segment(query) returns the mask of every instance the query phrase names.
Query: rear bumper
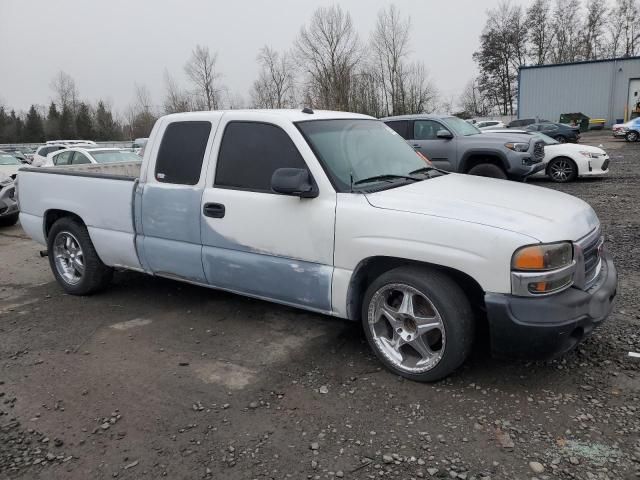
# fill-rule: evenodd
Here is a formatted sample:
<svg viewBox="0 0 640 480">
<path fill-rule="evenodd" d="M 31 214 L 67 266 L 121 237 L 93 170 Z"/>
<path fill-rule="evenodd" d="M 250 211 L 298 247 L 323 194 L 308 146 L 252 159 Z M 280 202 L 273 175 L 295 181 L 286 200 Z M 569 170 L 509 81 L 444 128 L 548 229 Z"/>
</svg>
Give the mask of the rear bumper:
<svg viewBox="0 0 640 480">
<path fill-rule="evenodd" d="M 548 359 L 557 357 L 572 349 L 606 319 L 612 309 L 617 287 L 617 272 L 609 254 L 603 253 L 602 269 L 596 282 L 586 291 L 575 288 L 571 288 L 558 294 L 537 298 L 517 297 L 512 295 L 488 293 L 485 298 L 490 331 L 492 353 L 496 356 L 535 359 Z"/>
<path fill-rule="evenodd" d="M 0 189 L 0 217 L 13 214 L 18 212 L 18 208 L 17 199 L 15 193 L 15 184 L 11 184 L 10 186 Z"/>
</svg>

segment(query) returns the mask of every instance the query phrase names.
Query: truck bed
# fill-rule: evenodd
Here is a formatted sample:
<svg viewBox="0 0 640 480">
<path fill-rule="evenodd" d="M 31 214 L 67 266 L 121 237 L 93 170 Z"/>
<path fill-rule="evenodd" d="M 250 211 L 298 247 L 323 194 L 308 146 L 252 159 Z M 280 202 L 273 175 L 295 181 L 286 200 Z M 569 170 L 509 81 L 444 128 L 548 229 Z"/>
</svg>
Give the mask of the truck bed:
<svg viewBox="0 0 640 480">
<path fill-rule="evenodd" d="M 47 245 L 46 232 L 42 225 L 46 225 L 48 216 L 57 211 L 70 212 L 83 219 L 96 249 L 104 263 L 111 266 L 139 269 L 140 265 L 135 248 L 134 201 L 134 192 L 141 166 L 141 162 L 98 164 L 86 164 L 73 166 L 59 166 L 48 168 L 24 168 L 18 171 L 17 191 L 20 209 L 20 221 L 23 228 L 33 239 L 44 245 Z"/>
</svg>

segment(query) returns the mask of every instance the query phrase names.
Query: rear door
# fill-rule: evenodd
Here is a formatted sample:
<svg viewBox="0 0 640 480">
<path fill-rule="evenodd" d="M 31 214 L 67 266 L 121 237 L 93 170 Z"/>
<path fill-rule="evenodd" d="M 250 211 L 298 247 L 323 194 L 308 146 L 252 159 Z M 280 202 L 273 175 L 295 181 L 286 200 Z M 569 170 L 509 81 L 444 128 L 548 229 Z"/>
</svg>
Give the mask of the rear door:
<svg viewBox="0 0 640 480">
<path fill-rule="evenodd" d="M 456 152 L 456 142 L 455 137 L 448 139 L 437 137 L 437 131 L 444 130 L 450 132 L 443 124 L 435 120 L 429 119 L 421 119 L 413 121 L 413 127 L 412 138 L 409 142 L 413 147 L 431 160 L 435 166 L 444 170 L 454 170 L 454 163 Z"/>
<path fill-rule="evenodd" d="M 278 116 L 260 115 L 254 121 L 247 121 L 247 113 L 241 115 L 231 112 L 224 115 L 214 147 L 215 167 L 210 170 L 202 199 L 201 216 L 203 252 L 202 262 L 208 283 L 215 287 L 325 312 L 331 311 L 331 284 L 333 269 L 333 252 L 336 194 L 305 141 L 294 125 Z M 315 198 L 302 198 L 274 193 L 271 189 L 271 177 L 277 168 L 306 168 L 319 187 L 319 196 Z"/>
<path fill-rule="evenodd" d="M 200 283 L 206 282 L 202 264 L 202 252 L 200 224 L 200 204 L 205 181 L 206 161 L 219 118 L 212 115 L 203 120 L 166 121 L 160 125 L 156 140 L 149 155 L 149 162 L 144 173 L 145 184 L 141 186 L 142 192 L 136 192 L 137 198 L 142 197 L 135 217 L 139 217 L 142 233 L 136 241 L 144 268 L 160 276 L 174 277 Z"/>
</svg>

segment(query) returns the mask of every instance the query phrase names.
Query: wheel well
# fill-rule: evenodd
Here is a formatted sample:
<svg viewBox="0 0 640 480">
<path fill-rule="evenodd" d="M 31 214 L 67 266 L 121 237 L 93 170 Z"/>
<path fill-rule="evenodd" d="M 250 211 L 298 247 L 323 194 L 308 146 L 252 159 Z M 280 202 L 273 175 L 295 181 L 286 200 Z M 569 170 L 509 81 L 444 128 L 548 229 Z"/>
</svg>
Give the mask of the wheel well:
<svg viewBox="0 0 640 480">
<path fill-rule="evenodd" d="M 70 217 L 77 221 L 83 225 L 85 224 L 80 217 L 76 214 L 68 211 L 55 209 L 51 209 L 46 212 L 44 218 L 44 230 L 45 238 L 48 238 L 49 231 L 55 222 L 61 218 L 66 217 Z"/>
<path fill-rule="evenodd" d="M 347 315 L 350 320 L 359 320 L 361 316 L 361 308 L 365 293 L 370 284 L 378 277 L 384 273 L 398 267 L 411 265 L 416 266 L 423 266 L 437 269 L 448 275 L 461 286 L 468 298 L 474 310 L 484 310 L 484 292 L 480 285 L 470 276 L 458 270 L 429 263 L 393 257 L 378 256 L 365 259 L 355 269 L 350 282 L 347 300 Z"/>
<path fill-rule="evenodd" d="M 503 160 L 497 156 L 489 154 L 472 154 L 466 158 L 464 162 L 463 173 L 467 173 L 474 167 L 481 164 L 491 164 L 495 165 L 499 167 L 506 172 L 506 169 Z"/>
</svg>

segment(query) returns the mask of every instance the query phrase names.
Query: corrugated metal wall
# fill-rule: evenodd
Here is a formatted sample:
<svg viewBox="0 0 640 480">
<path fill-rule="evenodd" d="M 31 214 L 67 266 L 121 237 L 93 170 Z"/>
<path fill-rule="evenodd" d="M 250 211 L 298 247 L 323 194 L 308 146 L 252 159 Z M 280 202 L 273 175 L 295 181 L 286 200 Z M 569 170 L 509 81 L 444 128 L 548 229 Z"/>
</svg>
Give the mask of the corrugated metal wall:
<svg viewBox="0 0 640 480">
<path fill-rule="evenodd" d="M 640 58 L 634 58 L 599 62 L 559 65 L 529 68 L 525 67 L 520 70 L 519 118 L 529 118 L 536 117 L 558 122 L 561 113 L 581 112 L 592 118 L 605 118 L 609 126 L 617 120 L 624 117 L 624 109 L 627 104 L 630 79 L 640 78 Z"/>
</svg>

